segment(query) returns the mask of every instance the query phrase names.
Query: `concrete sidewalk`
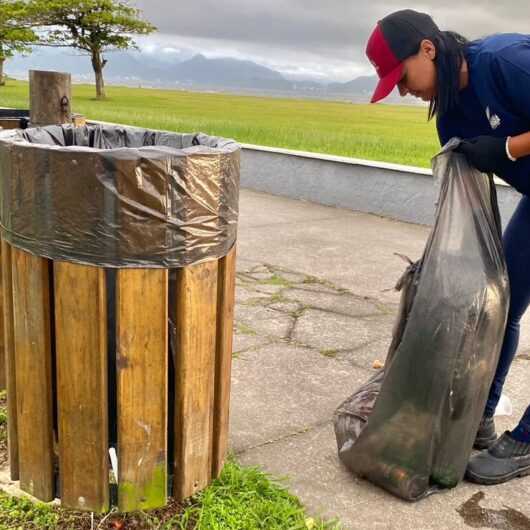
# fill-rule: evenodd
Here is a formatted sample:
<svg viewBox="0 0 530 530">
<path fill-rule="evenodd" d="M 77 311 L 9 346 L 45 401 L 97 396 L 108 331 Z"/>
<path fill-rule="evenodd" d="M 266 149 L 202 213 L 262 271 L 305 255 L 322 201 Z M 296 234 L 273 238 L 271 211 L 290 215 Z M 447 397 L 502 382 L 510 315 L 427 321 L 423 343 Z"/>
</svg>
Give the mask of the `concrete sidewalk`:
<svg viewBox="0 0 530 530">
<path fill-rule="evenodd" d="M 238 252 L 238 274 L 231 410 L 231 445 L 244 465 L 257 465 L 277 476 L 286 476 L 289 489 L 299 497 L 312 515 L 339 519 L 345 529 L 448 529 L 467 528 L 530 529 L 530 477 L 499 486 L 482 488 L 465 482 L 453 490 L 427 498 L 416 504 L 405 503 L 353 475 L 339 462 L 331 418 L 335 408 L 373 373 L 373 360 L 384 360 L 400 296 L 391 289 L 407 265 L 395 253 L 405 254 L 414 260 L 420 257 L 430 229 L 365 214 L 322 206 L 243 190 L 241 196 L 241 213 Z M 530 318 L 529 314 L 523 323 L 521 345 L 505 390 L 514 404 L 514 416 L 498 418 L 498 429 L 506 429 L 514 425 L 530 400 Z"/>
</svg>

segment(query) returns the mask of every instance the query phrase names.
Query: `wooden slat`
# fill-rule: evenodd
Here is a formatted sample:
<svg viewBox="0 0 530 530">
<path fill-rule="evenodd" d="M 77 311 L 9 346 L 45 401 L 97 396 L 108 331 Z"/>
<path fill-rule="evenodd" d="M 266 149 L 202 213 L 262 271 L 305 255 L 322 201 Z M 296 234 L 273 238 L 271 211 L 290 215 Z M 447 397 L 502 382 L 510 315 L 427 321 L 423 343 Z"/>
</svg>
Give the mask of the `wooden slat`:
<svg viewBox="0 0 530 530">
<path fill-rule="evenodd" d="M 100 512 L 107 511 L 109 504 L 108 461 L 107 358 L 107 319 L 105 274 L 104 269 L 61 262 L 54 262 L 55 290 L 55 305 L 57 373 L 57 388 L 59 439 L 60 496 L 62 505 L 70 508 Z"/>
<path fill-rule="evenodd" d="M 53 426 L 51 364 L 51 333 L 49 291 L 49 268 L 47 259 L 37 257 L 12 247 L 12 260 L 13 318 L 18 434 L 20 488 L 41 500 L 50 501 L 54 496 L 53 457 Z"/>
<path fill-rule="evenodd" d="M 16 382 L 13 327 L 13 306 L 12 283 L 11 246 L 2 239 L 1 246 L 2 274 L 3 328 L 3 339 L 5 355 L 6 367 L 7 408 L 8 424 L 8 449 L 10 472 L 11 480 L 19 480 L 19 466 L 18 445 L 17 422 L 16 393 Z"/>
<path fill-rule="evenodd" d="M 7 371 L 6 358 L 6 350 L 4 334 L 4 325 L 3 321 L 4 317 L 3 306 L 4 302 L 2 292 L 4 280 L 3 277 L 3 273 L 0 269 L 0 390 L 5 390 L 6 388 Z"/>
<path fill-rule="evenodd" d="M 211 479 L 212 452 L 213 409 L 215 366 L 216 316 L 217 298 L 217 280 L 218 264 L 216 260 L 177 270 L 176 294 L 175 401 L 175 425 L 174 496 L 179 500 L 185 499 L 206 487 Z"/>
<path fill-rule="evenodd" d="M 217 314 L 216 370 L 215 381 L 213 442 L 212 474 L 215 479 L 220 475 L 227 455 L 229 439 L 229 413 L 232 359 L 232 347 L 234 312 L 236 259 L 236 249 L 235 245 L 227 256 L 219 260 L 218 287 Z"/>
<path fill-rule="evenodd" d="M 141 269 L 127 270 L 118 270 L 117 285 L 117 373 L 118 441 L 118 505 L 120 511 L 128 511 L 157 508 L 165 505 L 167 498 L 167 433 L 168 323 L 168 270 Z"/>
</svg>

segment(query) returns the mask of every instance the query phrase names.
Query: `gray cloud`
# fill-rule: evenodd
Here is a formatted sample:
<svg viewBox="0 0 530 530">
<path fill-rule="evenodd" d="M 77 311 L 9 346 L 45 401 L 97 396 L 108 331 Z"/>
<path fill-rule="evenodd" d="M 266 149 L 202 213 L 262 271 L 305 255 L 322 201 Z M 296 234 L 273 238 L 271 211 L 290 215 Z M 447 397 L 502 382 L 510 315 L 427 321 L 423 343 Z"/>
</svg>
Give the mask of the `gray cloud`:
<svg viewBox="0 0 530 530">
<path fill-rule="evenodd" d="M 458 0 L 438 1 L 427 0 L 406 3 L 396 0 L 369 1 L 347 0 L 261 0 L 199 0 L 183 3 L 164 0 L 133 0 L 134 4 L 144 11 L 144 16 L 159 28 L 158 40 L 199 49 L 215 54 L 228 54 L 259 60 L 272 66 L 283 65 L 286 70 L 299 68 L 315 72 L 327 72 L 330 76 L 346 78 L 351 75 L 370 72 L 370 66 L 364 57 L 364 45 L 377 20 L 393 10 L 411 8 L 430 13 L 442 29 L 453 29 L 473 39 L 491 33 L 512 31 L 529 32 L 530 5 L 527 0 L 463 2 Z"/>
</svg>

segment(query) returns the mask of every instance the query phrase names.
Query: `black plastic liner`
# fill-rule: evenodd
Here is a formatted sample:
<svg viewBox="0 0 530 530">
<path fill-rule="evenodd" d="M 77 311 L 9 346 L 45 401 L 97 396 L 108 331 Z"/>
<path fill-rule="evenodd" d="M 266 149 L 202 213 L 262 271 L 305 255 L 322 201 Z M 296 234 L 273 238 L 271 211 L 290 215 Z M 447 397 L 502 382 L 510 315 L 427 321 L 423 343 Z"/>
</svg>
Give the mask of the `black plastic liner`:
<svg viewBox="0 0 530 530">
<path fill-rule="evenodd" d="M 493 179 L 470 167 L 464 156 L 453 152 L 453 141 L 433 161 L 434 174 L 442 183 L 434 226 L 421 259 L 410 265 L 396 287 L 402 291 L 400 308 L 385 366 L 338 408 L 334 418 L 339 457 L 349 469 L 402 498 L 410 501 L 417 500 L 437 490 L 454 487 L 463 478 L 497 364 L 506 324 L 509 299 L 508 281 L 501 240 L 501 228 Z"/>
<path fill-rule="evenodd" d="M 180 267 L 225 256 L 236 241 L 238 214 L 240 147 L 235 141 L 199 134 L 180 134 L 127 127 L 94 124 L 78 128 L 68 125 L 5 131 L 0 131 L 0 221 L 3 237 L 14 246 L 43 257 L 103 267 L 167 268 Z"/>
<path fill-rule="evenodd" d="M 25 109 L 12 109 L 6 108 L 4 109 L 0 108 L 0 118 L 28 118 L 29 121 L 30 111 Z"/>
</svg>

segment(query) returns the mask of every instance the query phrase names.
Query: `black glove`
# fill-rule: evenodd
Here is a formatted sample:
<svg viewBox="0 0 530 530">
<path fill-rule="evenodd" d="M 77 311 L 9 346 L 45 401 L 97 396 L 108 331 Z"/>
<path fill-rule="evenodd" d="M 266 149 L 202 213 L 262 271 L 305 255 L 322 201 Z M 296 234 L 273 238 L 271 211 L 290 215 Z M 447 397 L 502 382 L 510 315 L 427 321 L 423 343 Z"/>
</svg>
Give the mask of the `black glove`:
<svg viewBox="0 0 530 530">
<path fill-rule="evenodd" d="M 506 151 L 506 145 L 507 137 L 500 138 L 489 136 L 479 136 L 474 138 L 462 141 L 455 151 L 464 154 L 467 158 L 470 164 L 480 171 L 486 173 L 493 173 L 502 175 L 512 162 L 508 157 Z"/>
</svg>

